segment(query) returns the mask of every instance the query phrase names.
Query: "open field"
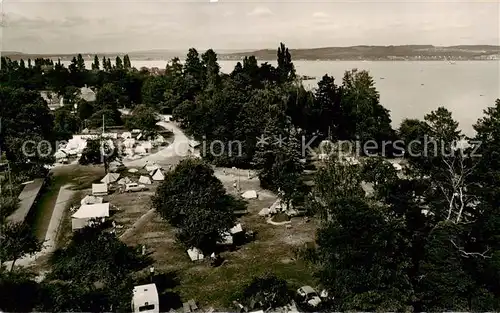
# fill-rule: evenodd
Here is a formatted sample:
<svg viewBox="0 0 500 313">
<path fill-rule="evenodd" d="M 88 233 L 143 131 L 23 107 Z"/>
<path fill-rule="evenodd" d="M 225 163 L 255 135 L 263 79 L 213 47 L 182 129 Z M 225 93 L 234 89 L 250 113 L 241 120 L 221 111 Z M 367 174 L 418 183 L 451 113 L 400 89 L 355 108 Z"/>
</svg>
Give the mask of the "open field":
<svg viewBox="0 0 500 313">
<path fill-rule="evenodd" d="M 92 183 L 100 179 L 105 175 L 103 167 L 74 165 L 68 165 L 53 169 L 51 179 L 36 205 L 34 209 L 35 213 L 33 227 L 35 233 L 40 240 L 44 240 L 50 221 L 55 204 L 61 187 L 67 184 L 72 185 L 72 189 L 76 189 L 76 190 L 89 187 Z"/>
<path fill-rule="evenodd" d="M 207 259 L 198 263 L 191 262 L 185 250 L 176 242 L 174 230 L 155 213 L 141 223 L 143 224 L 122 240 L 131 246 L 146 244 L 147 251 L 153 259 L 156 273 L 165 273 L 176 276 L 178 283 L 171 291 L 177 294 L 183 302 L 193 298 L 205 307 L 212 306 L 218 308 L 234 309 L 230 304 L 237 296 L 238 291 L 254 277 L 269 270 L 284 278 L 295 288 L 305 284 L 316 285 L 312 273 L 312 269 L 302 261 L 296 259 L 295 250 L 314 240 L 317 222 L 312 219 L 308 224 L 301 218 L 292 219 L 291 228 L 267 224 L 264 218 L 256 215 L 262 208 L 270 206 L 277 198 L 269 192 L 261 192 L 258 200 L 249 200 L 248 207 L 249 213 L 239 219 L 245 229 L 256 232 L 256 239 L 232 251 L 225 251 L 220 254 L 227 262 L 217 268 L 211 267 Z M 154 193 L 155 185 L 146 192 L 123 194 L 113 194 L 109 196 L 109 203 L 121 209 L 112 216 L 117 224 L 124 226 L 118 234 L 122 233 L 150 209 L 148 198 Z M 250 189 L 260 190 L 257 179 L 248 179 L 246 171 L 241 171 L 240 181 L 243 191 Z M 233 184 L 235 177 L 223 175 L 221 169 L 216 169 L 217 175 L 221 177 L 226 189 L 232 193 L 234 192 Z"/>
</svg>

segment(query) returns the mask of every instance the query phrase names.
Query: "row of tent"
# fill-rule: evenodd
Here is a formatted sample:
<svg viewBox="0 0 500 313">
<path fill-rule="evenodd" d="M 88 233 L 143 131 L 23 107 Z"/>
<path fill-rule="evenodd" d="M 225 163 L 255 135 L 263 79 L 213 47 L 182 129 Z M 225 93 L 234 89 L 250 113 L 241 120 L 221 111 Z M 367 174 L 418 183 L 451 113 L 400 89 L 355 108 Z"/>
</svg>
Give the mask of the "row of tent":
<svg viewBox="0 0 500 313">
<path fill-rule="evenodd" d="M 117 184 L 124 185 L 130 183 L 132 183 L 132 180 L 128 177 L 124 177 L 120 179 L 120 174 L 118 173 L 108 173 L 102 180 L 101 178 L 101 183 L 108 184 L 119 183 Z M 153 181 L 163 181 L 165 178 L 165 176 L 161 169 L 162 168 L 157 168 L 149 173 Z M 139 179 L 139 183 L 146 184 L 152 184 L 152 183 L 151 179 L 147 176 L 142 175 Z"/>
</svg>

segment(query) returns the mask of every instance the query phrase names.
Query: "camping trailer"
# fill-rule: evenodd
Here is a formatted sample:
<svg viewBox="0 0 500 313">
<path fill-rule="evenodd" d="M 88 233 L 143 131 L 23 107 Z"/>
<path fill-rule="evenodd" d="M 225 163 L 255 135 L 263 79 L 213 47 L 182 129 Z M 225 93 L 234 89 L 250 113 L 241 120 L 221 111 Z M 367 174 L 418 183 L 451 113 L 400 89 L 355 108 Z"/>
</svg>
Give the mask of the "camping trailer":
<svg viewBox="0 0 500 313">
<path fill-rule="evenodd" d="M 149 284 L 145 285 L 135 286 L 133 290 L 132 307 L 132 312 L 144 312 L 159 313 L 159 298 L 156 286 L 153 282 L 153 284 Z"/>
</svg>

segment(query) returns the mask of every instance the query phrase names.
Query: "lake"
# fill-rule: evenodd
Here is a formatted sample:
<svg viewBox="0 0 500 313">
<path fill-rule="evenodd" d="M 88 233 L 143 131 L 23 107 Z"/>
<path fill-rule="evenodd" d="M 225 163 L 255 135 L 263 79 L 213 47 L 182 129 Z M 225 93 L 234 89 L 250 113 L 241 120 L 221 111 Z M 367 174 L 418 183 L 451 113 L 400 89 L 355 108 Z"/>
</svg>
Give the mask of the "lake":
<svg viewBox="0 0 500 313">
<path fill-rule="evenodd" d="M 496 99 L 500 97 L 500 60 L 490 61 L 458 61 L 454 64 L 442 61 L 294 61 L 295 66 L 298 74 L 316 77 L 316 80 L 304 81 L 305 86 L 314 87 L 319 79 L 325 74 L 335 77 L 339 85 L 345 71 L 354 68 L 368 70 L 374 79 L 376 87 L 380 94 L 380 103 L 390 110 L 394 128 L 398 127 L 403 118 L 422 118 L 426 114 L 440 106 L 444 106 L 451 111 L 465 134 L 470 135 L 474 133 L 472 126 L 483 114 L 483 110 L 489 106 L 493 106 Z M 152 67 L 165 68 L 167 61 L 161 60 L 150 60 L 144 61 L 132 60 L 132 66 L 137 68 L 146 67 Z M 231 73 L 237 61 L 219 61 L 222 72 Z M 91 62 L 86 62 L 87 68 L 91 68 Z M 277 62 L 269 62 L 275 66 Z"/>
</svg>

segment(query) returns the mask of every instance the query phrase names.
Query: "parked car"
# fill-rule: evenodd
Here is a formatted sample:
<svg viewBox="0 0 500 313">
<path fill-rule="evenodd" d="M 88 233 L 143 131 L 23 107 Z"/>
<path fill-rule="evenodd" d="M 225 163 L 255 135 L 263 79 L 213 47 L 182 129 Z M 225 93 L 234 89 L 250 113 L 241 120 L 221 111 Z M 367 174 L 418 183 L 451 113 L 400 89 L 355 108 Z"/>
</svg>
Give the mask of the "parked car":
<svg viewBox="0 0 500 313">
<path fill-rule="evenodd" d="M 125 189 L 126 192 L 134 192 L 143 191 L 147 189 L 148 188 L 144 185 L 135 183 L 128 183 L 130 184 L 126 184 Z"/>
<path fill-rule="evenodd" d="M 298 299 L 300 303 L 305 304 L 310 307 L 312 308 L 316 308 L 320 305 L 322 301 L 318 293 L 310 286 L 303 286 L 297 290 Z"/>
</svg>

